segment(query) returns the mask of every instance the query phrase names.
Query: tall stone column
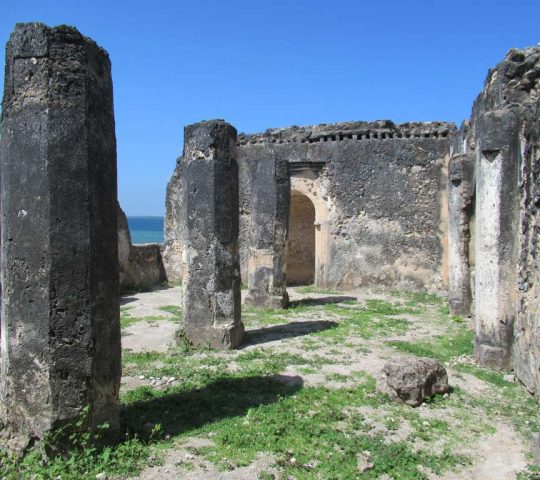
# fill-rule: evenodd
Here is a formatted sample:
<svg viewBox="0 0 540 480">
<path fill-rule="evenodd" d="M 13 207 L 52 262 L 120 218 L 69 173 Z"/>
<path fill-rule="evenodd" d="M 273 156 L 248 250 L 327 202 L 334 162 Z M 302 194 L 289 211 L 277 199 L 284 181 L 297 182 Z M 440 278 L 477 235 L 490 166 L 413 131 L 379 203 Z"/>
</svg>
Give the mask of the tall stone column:
<svg viewBox="0 0 540 480">
<path fill-rule="evenodd" d="M 476 162 L 476 260 L 475 287 L 476 357 L 480 364 L 502 369 L 510 368 L 514 321 L 517 309 L 517 264 L 519 216 L 519 196 L 518 181 L 519 159 L 519 115 L 510 108 L 483 112 L 476 121 L 475 134 L 477 155 Z"/>
<path fill-rule="evenodd" d="M 75 29 L 65 26 L 50 28 L 38 23 L 17 25 L 7 45 L 6 72 L 0 147 L 1 177 L 0 185 L 1 207 L 2 300 L 0 414 L 4 430 L 14 448 L 24 447 L 31 438 L 40 439 L 48 432 L 80 417 L 85 407 L 89 407 L 87 419 L 89 429 L 108 421 L 113 430 L 118 427 L 118 398 L 121 369 L 121 356 L 119 319 L 116 190 L 116 153 L 110 61 L 106 52 Z"/>
<path fill-rule="evenodd" d="M 470 274 L 469 255 L 471 208 L 473 197 L 473 163 L 467 154 L 459 155 L 453 155 L 449 163 L 448 204 L 449 215 L 448 222 L 449 266 L 449 306 L 451 315 L 458 315 L 467 316 L 471 314 L 471 304 L 472 300 Z"/>
<path fill-rule="evenodd" d="M 248 305 L 267 308 L 285 308 L 288 304 L 288 295 L 286 289 L 285 260 L 290 200 L 290 179 L 287 161 L 280 158 L 266 146 L 262 146 L 260 154 L 257 158 L 257 162 L 250 166 L 251 180 L 251 205 L 252 209 L 249 248 L 248 271 L 248 285 L 249 291 L 244 301 Z"/>
<path fill-rule="evenodd" d="M 185 127 L 182 186 L 184 206 L 178 210 L 186 215 L 182 220 L 184 236 L 183 255 L 186 265 L 184 287 L 184 305 L 185 335 L 193 345 L 208 345 L 213 348 L 224 349 L 236 348 L 241 342 L 245 328 L 240 320 L 241 309 L 238 239 L 239 225 L 238 169 L 236 155 L 236 129 L 220 119 L 193 124 Z"/>
</svg>

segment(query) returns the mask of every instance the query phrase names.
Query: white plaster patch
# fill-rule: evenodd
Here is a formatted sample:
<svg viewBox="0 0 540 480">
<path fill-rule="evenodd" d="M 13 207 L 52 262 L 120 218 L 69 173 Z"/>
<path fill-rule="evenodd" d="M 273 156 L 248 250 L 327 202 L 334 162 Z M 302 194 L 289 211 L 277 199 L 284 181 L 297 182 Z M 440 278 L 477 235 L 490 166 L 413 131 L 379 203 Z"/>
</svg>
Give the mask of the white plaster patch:
<svg viewBox="0 0 540 480">
<path fill-rule="evenodd" d="M 480 330 L 497 336 L 499 303 L 499 296 L 498 291 L 500 272 L 499 255 L 498 251 L 500 234 L 501 187 L 502 177 L 502 156 L 500 152 L 494 159 L 488 159 L 480 154 L 477 190 L 476 219 L 476 238 L 475 247 L 476 267 L 475 271 L 476 285 L 476 312 L 477 326 Z"/>
</svg>

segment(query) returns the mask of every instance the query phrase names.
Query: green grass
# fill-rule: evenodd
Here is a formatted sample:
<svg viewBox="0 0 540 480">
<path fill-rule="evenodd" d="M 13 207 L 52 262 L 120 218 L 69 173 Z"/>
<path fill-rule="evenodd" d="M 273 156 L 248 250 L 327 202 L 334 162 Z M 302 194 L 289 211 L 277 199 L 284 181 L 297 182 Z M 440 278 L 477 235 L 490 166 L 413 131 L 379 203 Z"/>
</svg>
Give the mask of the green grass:
<svg viewBox="0 0 540 480">
<path fill-rule="evenodd" d="M 341 388 L 304 385 L 301 377 L 283 374 L 291 366 L 302 375 L 321 374 L 322 366 L 334 363 L 338 354 L 346 358 L 345 346 L 360 348 L 347 342 L 355 338 L 384 340 L 387 335 L 397 336 L 407 332 L 411 325 L 407 317 L 417 316 L 444 326 L 446 333 L 432 339 L 412 342 L 386 342 L 405 352 L 447 361 L 460 355 L 472 353 L 472 332 L 462 323 L 443 316 L 440 298 L 425 294 L 407 293 L 396 302 L 369 300 L 364 303 L 297 304 L 291 310 L 272 310 L 244 309 L 244 320 L 253 325 L 279 325 L 270 329 L 283 328 L 305 315 L 314 315 L 336 323 L 320 331 L 306 332 L 297 344 L 303 350 L 287 351 L 263 346 L 245 351 L 220 352 L 178 348 L 165 352 L 123 352 L 123 375 L 157 377 L 176 377 L 175 383 L 157 388 L 146 385 L 124 392 L 121 397 L 122 432 L 126 435 L 116 446 L 95 447 L 83 431 L 74 437 L 76 447 L 72 453 L 44 460 L 38 447 L 17 460 L 0 455 L 0 479 L 93 479 L 100 472 L 120 478 L 136 475 L 144 466 L 161 462 L 163 452 L 181 441 L 195 436 L 210 439 L 214 444 L 196 452 L 214 463 L 218 469 L 226 470 L 248 465 L 260 454 L 272 454 L 281 477 L 299 480 L 332 479 L 377 479 L 385 474 L 396 480 L 426 480 L 429 470 L 436 474 L 459 469 L 471 460 L 458 452 L 464 446 L 471 446 L 482 436 L 494 433 L 494 419 L 509 422 L 528 439 L 531 432 L 540 430 L 540 412 L 537 401 L 531 398 L 520 385 L 504 381 L 503 374 L 469 365 L 457 365 L 458 374 L 472 374 L 490 387 L 481 397 L 456 387 L 449 397 L 434 396 L 419 410 L 395 403 L 377 390 L 375 379 L 364 371 L 354 371 L 348 374 L 328 373 L 322 378 L 334 382 L 345 382 Z M 373 468 L 360 473 L 357 464 L 358 453 L 369 456 Z M 180 321 L 181 309 L 167 305 L 162 311 Z M 321 347 L 335 356 L 331 358 L 316 354 Z M 533 473 L 523 472 L 521 480 L 534 480 Z M 265 480 L 275 477 L 263 471 L 258 479 Z M 121 315 L 129 317 L 129 308 L 124 308 Z M 402 440 L 397 433 L 409 432 Z"/>
<path fill-rule="evenodd" d="M 149 432 L 147 441 L 142 441 L 139 437 L 126 435 L 122 441 L 114 445 L 104 439 L 108 432 L 109 426 L 105 424 L 99 427 L 96 433 L 90 434 L 85 430 L 87 409 L 77 422 L 66 426 L 47 436 L 38 444 L 38 448 L 34 448 L 25 452 L 22 456 L 10 456 L 0 451 L 0 475 L 2 479 L 9 480 L 44 480 L 61 478 L 63 480 L 93 479 L 102 472 L 123 478 L 137 474 L 145 466 L 159 462 L 159 457 L 155 455 L 151 456 L 151 450 L 150 443 L 155 441 L 160 430 L 158 426 Z M 44 451 L 55 453 L 47 456 L 43 455 Z M 69 453 L 65 452 L 69 447 Z"/>
<path fill-rule="evenodd" d="M 164 316 L 153 316 L 137 317 L 133 317 L 127 314 L 122 314 L 120 318 L 120 323 L 121 329 L 125 329 L 135 323 L 143 321 L 151 322 L 163 320 L 167 320 L 168 318 Z"/>
<path fill-rule="evenodd" d="M 335 343 L 344 343 L 349 336 L 356 336 L 367 339 L 389 335 L 401 335 L 407 332 L 410 326 L 409 320 L 399 317 L 406 314 L 409 315 L 416 315 L 419 313 L 417 309 L 399 304 L 394 304 L 380 300 L 367 300 L 364 306 L 358 306 L 352 307 L 339 304 L 329 304 L 324 306 L 325 311 L 334 315 L 339 319 L 338 328 L 326 330 L 313 334 L 323 338 L 327 341 L 331 340 Z"/>
<path fill-rule="evenodd" d="M 306 286 L 303 286 L 295 288 L 297 292 L 303 294 L 328 294 L 332 295 L 339 294 L 343 294 L 343 292 L 336 291 L 329 289 L 324 289 L 315 287 L 315 285 L 310 285 Z"/>
<path fill-rule="evenodd" d="M 374 380 L 355 388 L 333 390 L 322 388 L 305 388 L 279 401 L 250 410 L 243 419 L 227 419 L 213 426 L 215 446 L 206 448 L 204 453 L 208 458 L 217 462 L 224 458 L 235 467 L 251 464 L 258 452 L 271 452 L 277 459 L 277 463 L 284 469 L 284 478 L 290 475 L 297 479 L 334 478 L 359 478 L 376 479 L 385 472 L 397 479 L 428 478 L 418 472 L 418 465 L 430 466 L 437 474 L 467 461 L 463 458 L 444 451 L 440 456 L 425 450 L 414 451 L 406 442 L 386 442 L 382 435 L 368 433 L 370 428 L 360 418 L 344 413 L 346 408 L 366 406 L 378 407 L 387 403 L 389 399 L 376 393 Z M 360 474 L 356 457 L 359 452 L 369 452 L 374 468 Z"/>
<path fill-rule="evenodd" d="M 393 296 L 406 299 L 406 305 L 411 306 L 434 305 L 443 305 L 445 302 L 443 298 L 436 294 L 426 292 L 422 291 L 393 291 L 389 293 Z"/>
<path fill-rule="evenodd" d="M 172 305 L 167 305 L 169 306 L 162 306 L 158 308 L 161 311 L 163 311 L 171 314 L 171 317 L 169 317 L 169 320 L 176 322 L 181 322 L 183 317 L 182 315 L 182 311 L 181 307 L 176 306 Z"/>
<path fill-rule="evenodd" d="M 165 306 L 159 307 L 159 310 L 172 314 L 169 316 L 159 315 L 139 317 L 134 317 L 130 315 L 130 311 L 134 308 L 130 306 L 124 306 L 120 308 L 120 321 L 121 329 L 125 329 L 135 323 L 143 321 L 151 322 L 165 320 L 169 320 L 175 322 L 181 322 L 182 318 L 182 312 L 180 307 L 174 306 Z"/>
<path fill-rule="evenodd" d="M 428 357 L 435 358 L 443 362 L 447 362 L 453 358 L 463 355 L 471 355 L 473 352 L 473 346 L 474 332 L 470 330 L 467 326 L 458 324 L 452 324 L 449 328 L 448 334 L 440 335 L 428 340 L 420 340 L 415 342 L 395 341 L 385 342 L 389 345 L 403 352 L 422 357 Z"/>
<path fill-rule="evenodd" d="M 511 383 L 504 380 L 505 373 L 479 367 L 475 365 L 459 365 L 455 367 L 459 372 L 468 373 L 486 382 L 493 387 L 495 391 L 493 395 L 485 395 L 475 401 L 476 406 L 482 407 L 490 418 L 502 417 L 510 422 L 518 432 L 520 432 L 525 440 L 529 443 L 532 433 L 540 431 L 540 404 L 537 399 L 528 394 L 526 390 L 518 383 Z"/>
</svg>

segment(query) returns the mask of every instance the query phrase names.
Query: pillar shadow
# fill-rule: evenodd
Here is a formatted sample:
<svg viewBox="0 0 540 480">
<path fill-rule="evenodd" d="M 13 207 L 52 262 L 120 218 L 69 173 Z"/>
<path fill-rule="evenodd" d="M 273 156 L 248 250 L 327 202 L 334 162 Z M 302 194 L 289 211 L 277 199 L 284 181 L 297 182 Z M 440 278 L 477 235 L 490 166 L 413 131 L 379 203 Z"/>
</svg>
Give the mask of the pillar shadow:
<svg viewBox="0 0 540 480">
<path fill-rule="evenodd" d="M 276 402 L 279 398 L 293 394 L 302 388 L 303 382 L 300 376 L 290 376 L 281 375 L 267 377 L 257 376 L 238 378 L 225 378 L 213 382 L 203 388 L 177 393 L 166 394 L 156 398 L 149 388 L 148 393 L 149 398 L 126 405 L 122 408 L 121 417 L 123 431 L 128 431 L 130 435 L 137 434 L 140 438 L 147 439 L 151 436 L 152 425 L 161 424 L 163 434 L 176 435 L 180 434 L 227 417 L 242 416 L 251 408 Z"/>
<path fill-rule="evenodd" d="M 121 297 L 120 298 L 120 306 L 123 306 L 129 303 L 133 302 L 137 300 L 137 298 L 132 296 L 123 296 Z"/>
<path fill-rule="evenodd" d="M 357 301 L 356 297 L 341 295 L 343 296 L 334 296 L 320 297 L 318 298 L 314 297 L 310 297 L 299 300 L 294 300 L 289 302 L 289 307 L 293 308 L 301 306 L 315 306 L 329 304 L 342 303 L 346 301 Z"/>
<path fill-rule="evenodd" d="M 256 345 L 273 341 L 306 335 L 337 327 L 338 323 L 331 321 L 294 321 L 288 323 L 255 329 L 246 331 L 243 342 L 239 349 L 245 348 L 248 346 Z"/>
</svg>

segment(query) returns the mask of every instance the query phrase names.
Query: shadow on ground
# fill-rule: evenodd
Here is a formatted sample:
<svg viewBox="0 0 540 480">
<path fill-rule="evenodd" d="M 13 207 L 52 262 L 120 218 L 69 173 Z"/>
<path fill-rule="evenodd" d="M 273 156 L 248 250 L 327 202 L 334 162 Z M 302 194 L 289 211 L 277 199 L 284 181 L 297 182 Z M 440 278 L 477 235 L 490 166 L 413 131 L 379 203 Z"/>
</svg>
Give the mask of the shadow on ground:
<svg viewBox="0 0 540 480">
<path fill-rule="evenodd" d="M 310 297 L 298 300 L 290 301 L 288 305 L 292 308 L 302 306 L 313 306 L 329 304 L 342 303 L 346 301 L 358 301 L 355 297 L 342 295 L 344 296 L 336 296 L 320 297 L 318 298 L 314 297 Z"/>
<path fill-rule="evenodd" d="M 242 349 L 251 346 L 274 341 L 279 340 L 306 335 L 337 327 L 338 323 L 331 321 L 294 321 L 288 323 L 255 329 L 246 331 L 243 342 L 239 349 Z"/>
<path fill-rule="evenodd" d="M 133 296 L 122 296 L 120 299 L 120 306 L 123 306 L 127 304 L 138 300 L 138 298 Z"/>
<path fill-rule="evenodd" d="M 137 434 L 140 438 L 147 439 L 151 436 L 152 426 L 161 424 L 163 434 L 177 435 L 227 417 L 243 416 L 248 409 L 273 403 L 285 396 L 292 395 L 302 388 L 303 384 L 301 377 L 281 375 L 267 377 L 257 376 L 241 378 L 227 378 L 214 381 L 203 388 L 180 392 L 156 394 L 152 389 L 139 388 L 139 394 L 149 397 L 123 406 L 121 414 L 123 430 L 133 434 Z"/>
</svg>

